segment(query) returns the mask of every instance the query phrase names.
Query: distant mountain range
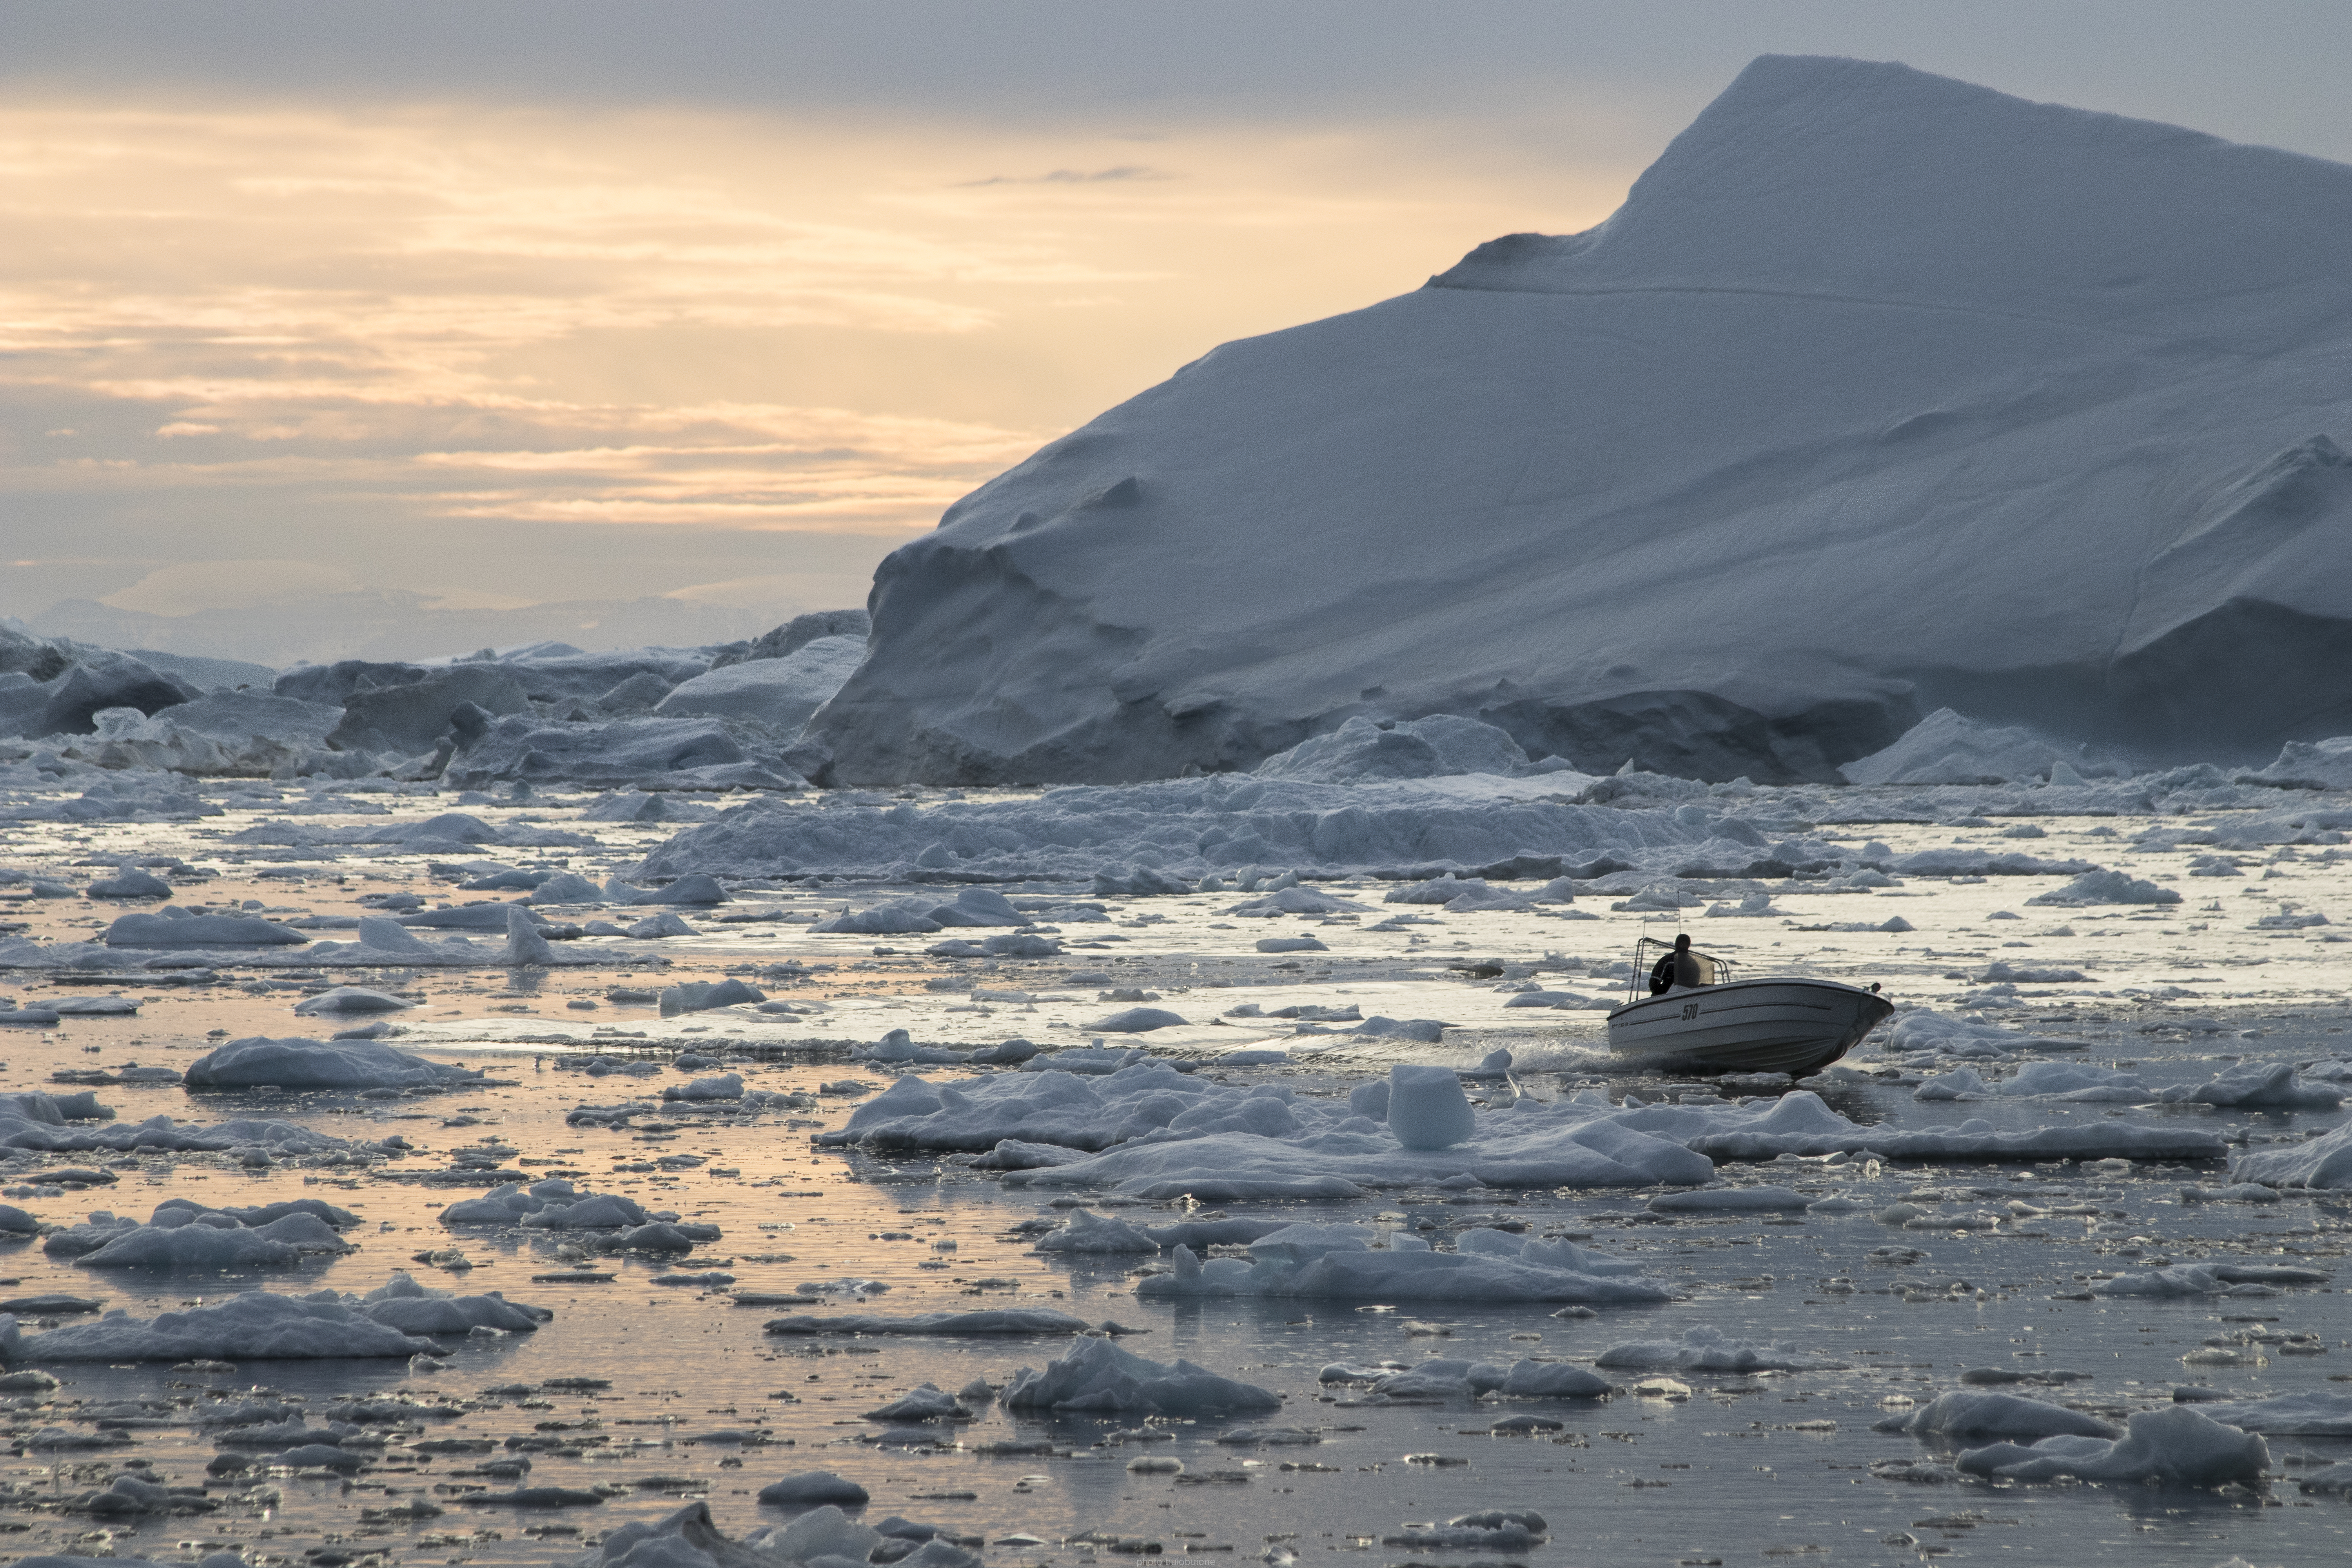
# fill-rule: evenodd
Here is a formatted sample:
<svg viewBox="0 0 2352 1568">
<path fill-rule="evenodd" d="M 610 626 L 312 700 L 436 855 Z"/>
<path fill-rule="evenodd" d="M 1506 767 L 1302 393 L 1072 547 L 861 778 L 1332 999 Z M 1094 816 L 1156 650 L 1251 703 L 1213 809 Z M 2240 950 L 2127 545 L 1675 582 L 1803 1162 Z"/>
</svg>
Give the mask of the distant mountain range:
<svg viewBox="0 0 2352 1568">
<path fill-rule="evenodd" d="M 208 610 L 172 616 L 117 609 L 89 599 L 64 600 L 26 622 L 35 633 L 110 648 L 134 648 L 283 668 L 302 661 L 322 663 L 342 658 L 427 659 L 542 641 L 564 642 L 586 650 L 658 646 L 696 647 L 756 636 L 806 605 L 749 609 L 666 597 L 544 603 L 514 609 L 438 608 L 428 595 L 397 589 L 367 589 L 256 607 Z"/>
</svg>

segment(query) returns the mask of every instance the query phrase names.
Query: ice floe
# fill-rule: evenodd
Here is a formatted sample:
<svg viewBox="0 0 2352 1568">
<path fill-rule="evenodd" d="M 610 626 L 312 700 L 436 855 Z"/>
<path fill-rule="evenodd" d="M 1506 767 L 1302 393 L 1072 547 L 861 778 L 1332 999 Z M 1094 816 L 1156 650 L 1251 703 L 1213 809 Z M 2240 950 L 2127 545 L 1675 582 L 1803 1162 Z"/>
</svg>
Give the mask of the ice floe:
<svg viewBox="0 0 2352 1568">
<path fill-rule="evenodd" d="M 2105 1482 L 2210 1487 L 2238 1483 L 2258 1484 L 2267 1477 L 2271 1457 L 2264 1437 L 2225 1424 L 2193 1407 L 2133 1413 L 2121 1436 L 2055 1435 L 2027 1445 L 2002 1443 L 1961 1451 L 1953 1463 L 1962 1472 L 2014 1481 L 2042 1481 L 2068 1479 Z"/>
<path fill-rule="evenodd" d="M 1216 1414 L 1240 1414 L 1280 1408 L 1281 1397 L 1265 1388 L 1222 1377 L 1182 1359 L 1163 1364 L 1128 1351 L 1105 1337 L 1075 1337 L 1066 1352 L 1042 1368 L 1020 1367 L 1005 1388 L 1001 1402 L 1009 1409 L 1194 1419 Z"/>
<path fill-rule="evenodd" d="M 375 1041 L 256 1037 L 229 1042 L 194 1059 L 185 1070 L 184 1080 L 190 1089 L 222 1089 L 268 1088 L 356 1090 L 398 1089 L 436 1089 L 483 1081 L 486 1072 L 428 1060 Z"/>
</svg>

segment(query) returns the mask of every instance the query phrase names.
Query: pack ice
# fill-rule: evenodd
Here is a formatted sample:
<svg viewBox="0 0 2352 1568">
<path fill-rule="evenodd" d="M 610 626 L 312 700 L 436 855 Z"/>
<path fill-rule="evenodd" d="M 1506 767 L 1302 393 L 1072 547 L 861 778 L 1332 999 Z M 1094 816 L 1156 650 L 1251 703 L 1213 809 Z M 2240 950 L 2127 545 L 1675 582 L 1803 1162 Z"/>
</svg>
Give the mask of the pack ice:
<svg viewBox="0 0 2352 1568">
<path fill-rule="evenodd" d="M 1667 147 L 1606 223 L 1578 236 L 1511 235 L 1481 246 L 1421 290 L 1346 315 L 1220 347 L 973 492 L 877 572 L 869 656 L 811 726 L 846 782 L 1119 781 L 1252 763 L 1349 720 L 1469 715 L 1505 728 L 1524 752 L 1606 773 L 1625 759 L 1689 777 L 1829 780 L 1937 709 L 2159 753 L 2258 757 L 2345 727 L 2276 671 L 2334 667 L 2352 646 L 2352 557 L 2329 545 L 2352 504 L 2339 363 L 2351 316 L 2352 169 L 2167 126 L 2022 100 L 1891 63 L 1763 57 Z"/>
</svg>

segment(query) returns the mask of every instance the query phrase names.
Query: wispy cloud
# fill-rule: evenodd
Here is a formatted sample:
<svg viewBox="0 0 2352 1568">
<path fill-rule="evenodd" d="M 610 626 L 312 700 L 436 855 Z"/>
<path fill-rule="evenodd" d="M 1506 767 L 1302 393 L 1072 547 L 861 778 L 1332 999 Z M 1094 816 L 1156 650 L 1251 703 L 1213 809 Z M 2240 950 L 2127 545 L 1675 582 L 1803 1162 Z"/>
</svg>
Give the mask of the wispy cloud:
<svg viewBox="0 0 2352 1568">
<path fill-rule="evenodd" d="M 0 250 L 0 488 L 43 500 L 16 552 L 42 561 L 82 561 L 100 525 L 126 567 L 111 584 L 80 566 L 8 579 L 0 612 L 37 611 L 37 581 L 94 597 L 135 579 L 134 561 L 314 558 L 381 583 L 341 517 L 542 539 L 551 525 L 589 531 L 573 567 L 594 571 L 596 531 L 652 528 L 704 541 L 671 580 L 646 582 L 640 554 L 592 591 L 629 595 L 708 580 L 723 534 L 793 533 L 872 540 L 872 554 L 931 525 L 949 502 L 1053 437 L 1225 339 L 1329 313 L 1408 287 L 1491 232 L 1545 226 L 1522 200 L 1462 180 L 1418 138 L 1330 132 L 1181 136 L 1183 174 L 1129 161 L 1120 136 L 646 110 L 596 114 L 483 105 L 121 109 L 89 100 L 19 101 L 0 111 L 0 199 L 12 237 Z M 468 584 L 464 563 L 418 552 L 405 587 L 443 594 Z M 189 515 L 236 518 L 234 543 L 190 529 Z M 1589 222 L 1614 198 L 1606 181 L 1573 216 Z M 964 179 L 974 167 L 1046 171 Z"/>
<path fill-rule="evenodd" d="M 1093 171 L 1056 169 L 1042 174 L 1023 176 L 993 175 L 983 178 L 956 182 L 957 185 L 967 187 L 1014 184 L 1056 184 L 1077 185 L 1102 184 L 1167 181 L 1179 177 L 1171 173 L 1144 165 L 1118 165 Z"/>
</svg>

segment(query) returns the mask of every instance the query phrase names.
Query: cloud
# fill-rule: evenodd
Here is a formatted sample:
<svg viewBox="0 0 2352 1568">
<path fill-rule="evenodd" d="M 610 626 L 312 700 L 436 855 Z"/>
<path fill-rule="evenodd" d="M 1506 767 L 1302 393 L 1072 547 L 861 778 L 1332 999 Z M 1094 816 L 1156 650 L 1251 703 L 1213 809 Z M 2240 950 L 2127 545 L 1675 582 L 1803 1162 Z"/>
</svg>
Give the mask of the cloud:
<svg viewBox="0 0 2352 1568">
<path fill-rule="evenodd" d="M 58 567 L 0 579 L 0 611 L 26 615 L 209 551 L 237 560 L 312 560 L 367 584 L 435 595 L 482 589 L 483 562 L 509 563 L 499 594 L 530 596 L 557 535 L 569 598 L 623 597 L 775 574 L 773 558 L 711 569 L 739 538 L 791 535 L 873 562 L 996 472 L 1224 339 L 1278 328 L 1400 292 L 1495 232 L 1589 225 L 1615 203 L 1630 167 L 1562 174 L 1549 154 L 1464 157 L 1455 133 L 1420 126 L 1179 131 L 1183 176 L 1135 162 L 1124 114 L 1105 132 L 626 106 L 600 112 L 461 101 L 319 105 L 180 96 L 164 107 L 128 110 L 109 96 L 26 93 L 0 110 L 0 198 L 18 243 L 0 248 L 0 485 L 11 495 L 15 552 L 47 561 L 105 554 L 122 568 Z M 1047 171 L 973 182 L 985 169 Z M 463 549 L 403 548 L 428 535 Z"/>
<path fill-rule="evenodd" d="M 961 186 L 971 187 L 1012 184 L 1086 184 L 1148 181 L 1165 181 L 1179 177 L 1167 172 L 1142 165 L 1119 165 L 1093 171 L 1056 169 L 1040 175 L 1024 176 L 997 175 L 955 183 Z"/>
</svg>

